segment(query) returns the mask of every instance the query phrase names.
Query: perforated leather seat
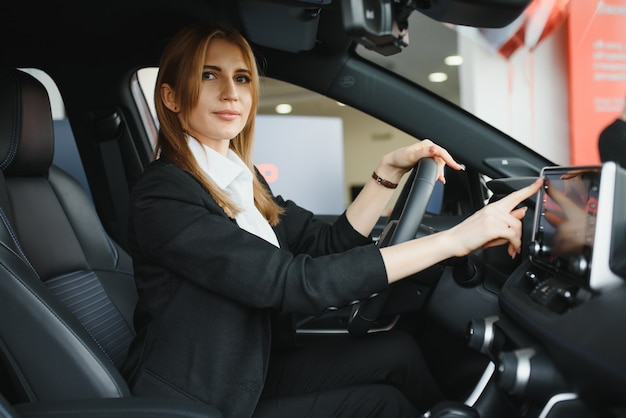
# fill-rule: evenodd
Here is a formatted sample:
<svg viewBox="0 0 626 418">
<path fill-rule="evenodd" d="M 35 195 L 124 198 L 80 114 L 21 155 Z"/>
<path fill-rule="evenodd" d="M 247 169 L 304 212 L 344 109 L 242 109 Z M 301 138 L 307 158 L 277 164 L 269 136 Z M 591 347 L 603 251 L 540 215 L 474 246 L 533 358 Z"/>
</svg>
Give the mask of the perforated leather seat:
<svg viewBox="0 0 626 418">
<path fill-rule="evenodd" d="M 82 400 L 74 404 L 62 402 L 63 408 L 88 407 L 90 416 L 107 404 L 107 416 L 114 412 L 139 414 L 147 408 L 152 408 L 151 416 L 222 416 L 215 408 L 197 402 L 172 399 L 133 398 L 127 385 L 117 368 L 123 361 L 133 336 L 132 317 L 137 298 L 130 257 L 107 236 L 86 193 L 79 183 L 52 163 L 54 144 L 53 125 L 48 95 L 43 85 L 30 75 L 15 69 L 0 69 L 0 221 L 0 349 L 5 370 L 0 388 L 12 404 L 23 404 L 31 413 L 35 402 Z M 102 398 L 124 398 L 112 406 Z"/>
</svg>

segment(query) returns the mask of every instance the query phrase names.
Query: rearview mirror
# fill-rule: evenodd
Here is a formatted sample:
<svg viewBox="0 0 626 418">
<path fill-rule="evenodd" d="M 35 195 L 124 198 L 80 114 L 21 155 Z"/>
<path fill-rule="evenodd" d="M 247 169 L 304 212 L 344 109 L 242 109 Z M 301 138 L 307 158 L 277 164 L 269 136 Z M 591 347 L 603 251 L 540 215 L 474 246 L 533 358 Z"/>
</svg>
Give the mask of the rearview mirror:
<svg viewBox="0 0 626 418">
<path fill-rule="evenodd" d="M 415 9 L 424 14 L 438 21 L 460 25 L 484 28 L 498 28 L 503 27 L 514 21 L 526 8 L 532 0 L 483 0 L 479 1 L 469 0 L 408 0 L 408 3 L 415 3 Z"/>
<path fill-rule="evenodd" d="M 347 34 L 366 47 L 384 55 L 391 55 L 399 52 L 408 45 L 408 19 L 411 13 L 416 10 L 433 19 L 452 24 L 485 28 L 493 28 L 504 27 L 521 15 L 531 0 L 482 0 L 478 2 L 470 0 L 343 0 L 341 4 L 342 8 L 343 24 Z"/>
<path fill-rule="evenodd" d="M 392 4 L 389 0 L 349 0 L 342 2 L 342 10 L 345 29 L 351 34 L 356 35 L 365 35 L 384 36 L 390 33 L 394 18 Z"/>
<path fill-rule="evenodd" d="M 342 8 L 343 23 L 347 34 L 366 47 L 366 48 L 374 50 L 384 55 L 390 55 L 401 51 L 408 43 L 408 37 L 405 41 L 406 30 L 397 25 L 398 21 L 396 7 L 391 0 L 346 0 L 341 2 Z"/>
</svg>

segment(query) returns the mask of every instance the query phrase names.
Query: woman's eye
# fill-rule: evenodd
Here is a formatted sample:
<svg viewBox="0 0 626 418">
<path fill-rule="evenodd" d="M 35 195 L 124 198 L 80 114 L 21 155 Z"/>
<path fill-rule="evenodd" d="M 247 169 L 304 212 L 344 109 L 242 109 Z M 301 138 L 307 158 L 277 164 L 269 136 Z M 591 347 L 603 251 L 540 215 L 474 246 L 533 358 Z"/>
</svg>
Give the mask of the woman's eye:
<svg viewBox="0 0 626 418">
<path fill-rule="evenodd" d="M 235 80 L 239 83 L 246 84 L 250 82 L 250 77 L 245 75 L 238 75 L 240 76 L 236 76 Z"/>
<path fill-rule="evenodd" d="M 215 74 L 214 73 L 205 71 L 205 72 L 202 73 L 202 79 L 205 80 L 211 80 L 216 78 Z"/>
</svg>

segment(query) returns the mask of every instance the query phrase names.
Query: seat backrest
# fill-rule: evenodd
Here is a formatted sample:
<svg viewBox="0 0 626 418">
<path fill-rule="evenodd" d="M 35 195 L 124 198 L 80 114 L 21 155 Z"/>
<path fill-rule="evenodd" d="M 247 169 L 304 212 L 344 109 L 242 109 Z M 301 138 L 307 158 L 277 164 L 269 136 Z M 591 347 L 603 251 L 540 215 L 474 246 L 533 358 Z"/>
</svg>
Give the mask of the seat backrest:
<svg viewBox="0 0 626 418">
<path fill-rule="evenodd" d="M 43 85 L 29 74 L 16 69 L 0 69 L 0 206 L 0 348 L 5 369 L 16 389 L 11 402 L 130 396 L 130 392 L 118 368 L 124 360 L 133 337 L 132 317 L 137 298 L 130 257 L 108 237 L 87 194 L 77 181 L 52 163 L 54 144 L 54 130 L 48 95 Z"/>
</svg>

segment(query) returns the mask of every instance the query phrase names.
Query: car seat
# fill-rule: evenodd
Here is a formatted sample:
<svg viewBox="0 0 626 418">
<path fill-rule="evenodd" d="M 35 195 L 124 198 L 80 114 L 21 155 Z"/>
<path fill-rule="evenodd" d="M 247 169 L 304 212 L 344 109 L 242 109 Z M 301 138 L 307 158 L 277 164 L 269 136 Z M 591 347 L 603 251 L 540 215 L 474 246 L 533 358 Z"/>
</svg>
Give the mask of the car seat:
<svg viewBox="0 0 626 418">
<path fill-rule="evenodd" d="M 67 410 L 86 408 L 92 417 L 100 412 L 105 416 L 130 414 L 136 416 L 150 410 L 145 416 L 222 416 L 215 408 L 191 400 L 134 398 L 118 369 L 134 336 L 132 317 L 137 298 L 130 256 L 107 235 L 86 192 L 75 179 L 53 164 L 54 134 L 49 98 L 44 86 L 31 75 L 16 69 L 0 69 L 0 286 L 0 390 L 19 413 L 28 411 L 31 416 L 41 410 Z"/>
</svg>

